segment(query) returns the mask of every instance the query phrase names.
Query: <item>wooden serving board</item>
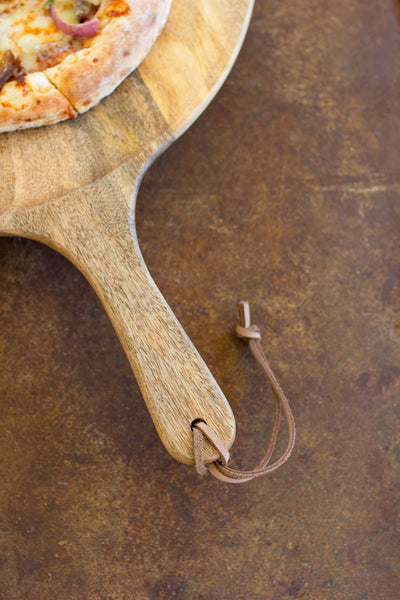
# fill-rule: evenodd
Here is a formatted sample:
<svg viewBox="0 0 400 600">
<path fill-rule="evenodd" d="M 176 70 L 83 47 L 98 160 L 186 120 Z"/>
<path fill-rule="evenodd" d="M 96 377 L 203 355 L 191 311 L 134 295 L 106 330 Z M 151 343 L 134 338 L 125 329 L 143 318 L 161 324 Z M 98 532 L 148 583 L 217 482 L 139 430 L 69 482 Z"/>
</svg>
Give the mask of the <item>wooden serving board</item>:
<svg viewBox="0 0 400 600">
<path fill-rule="evenodd" d="M 170 16 L 164 31 L 143 63 L 115 92 L 86 114 L 75 120 L 41 128 L 3 134 L 0 138 L 0 235 L 17 235 L 40 241 L 62 253 L 80 269 L 94 288 L 108 313 L 130 362 L 159 435 L 170 454 L 183 463 L 193 463 L 191 424 L 195 418 L 204 419 L 229 447 L 235 437 L 235 423 L 231 409 L 214 379 L 158 290 L 147 269 L 140 252 L 134 226 L 135 201 L 141 177 L 154 159 L 188 128 L 212 99 L 227 76 L 240 49 L 251 15 L 253 0 L 173 0 Z M 216 459 L 215 452 L 209 445 L 207 459 Z"/>
</svg>

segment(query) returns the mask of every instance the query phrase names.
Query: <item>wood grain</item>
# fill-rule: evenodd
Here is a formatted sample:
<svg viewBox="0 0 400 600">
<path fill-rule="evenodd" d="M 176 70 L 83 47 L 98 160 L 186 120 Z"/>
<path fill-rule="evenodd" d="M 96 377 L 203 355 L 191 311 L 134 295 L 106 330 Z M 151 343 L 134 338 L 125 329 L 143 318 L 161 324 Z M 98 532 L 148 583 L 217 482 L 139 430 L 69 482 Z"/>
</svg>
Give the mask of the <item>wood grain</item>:
<svg viewBox="0 0 400 600">
<path fill-rule="evenodd" d="M 141 68 L 126 80 L 115 93 L 93 110 L 72 122 L 2 135 L 0 142 L 2 177 L 0 185 L 0 235 L 18 235 L 41 241 L 65 255 L 83 272 L 99 296 L 115 328 L 134 371 L 157 430 L 167 450 L 179 461 L 191 464 L 193 459 L 190 425 L 194 418 L 202 418 L 214 428 L 229 448 L 235 436 L 235 423 L 231 409 L 214 379 L 158 290 L 143 261 L 134 229 L 134 205 L 141 177 L 154 158 L 191 124 L 213 97 L 226 77 L 240 48 L 250 17 L 252 1 L 175 0 L 167 27 Z M 216 459 L 215 451 L 209 445 L 206 459 Z"/>
<path fill-rule="evenodd" d="M 240 0 L 204 0 L 196 3 L 191 0 L 183 0 L 172 4 L 171 17 L 161 37 L 139 69 L 141 76 L 164 117 L 176 135 L 181 134 L 193 121 L 209 103 L 210 95 L 216 93 L 232 66 L 247 30 L 253 5 L 253 1 L 244 2 Z M 173 70 L 169 65 L 173 61 Z"/>
</svg>

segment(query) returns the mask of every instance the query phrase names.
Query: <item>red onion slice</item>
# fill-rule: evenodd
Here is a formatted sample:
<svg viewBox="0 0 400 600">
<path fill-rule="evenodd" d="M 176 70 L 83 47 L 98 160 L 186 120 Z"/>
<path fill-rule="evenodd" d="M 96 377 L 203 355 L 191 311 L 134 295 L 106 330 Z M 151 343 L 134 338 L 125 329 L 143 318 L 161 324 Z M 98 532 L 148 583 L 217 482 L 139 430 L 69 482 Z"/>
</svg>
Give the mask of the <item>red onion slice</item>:
<svg viewBox="0 0 400 600">
<path fill-rule="evenodd" d="M 49 8 L 49 13 L 55 24 L 60 30 L 67 34 L 77 38 L 84 38 L 93 37 L 98 31 L 100 23 L 98 19 L 96 18 L 90 21 L 78 24 L 71 24 L 64 21 L 61 17 L 55 5 L 53 3 Z"/>
</svg>

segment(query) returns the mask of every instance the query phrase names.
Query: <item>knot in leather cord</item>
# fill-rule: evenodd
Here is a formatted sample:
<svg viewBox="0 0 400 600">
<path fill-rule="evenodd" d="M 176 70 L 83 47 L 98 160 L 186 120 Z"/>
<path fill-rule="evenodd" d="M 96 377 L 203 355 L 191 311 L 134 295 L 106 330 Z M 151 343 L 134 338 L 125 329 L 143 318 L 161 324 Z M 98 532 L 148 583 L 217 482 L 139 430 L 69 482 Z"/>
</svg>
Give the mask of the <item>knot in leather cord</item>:
<svg viewBox="0 0 400 600">
<path fill-rule="evenodd" d="M 238 337 L 248 340 L 252 353 L 265 372 L 270 382 L 275 398 L 275 413 L 273 429 L 270 442 L 266 454 L 258 466 L 254 470 L 242 471 L 228 467 L 229 451 L 216 434 L 203 420 L 194 421 L 192 426 L 194 447 L 195 464 L 198 474 L 205 475 L 207 471 L 220 480 L 231 483 L 241 483 L 269 473 L 277 469 L 288 460 L 293 449 L 295 441 L 295 421 L 289 403 L 274 374 L 267 360 L 260 343 L 261 337 L 259 328 L 255 325 L 251 325 L 249 304 L 244 301 L 238 302 L 239 318 L 240 322 L 235 329 Z M 289 430 L 289 438 L 286 450 L 275 463 L 269 464 L 276 445 L 282 408 L 285 415 Z M 220 455 L 220 459 L 211 463 L 205 463 L 203 447 L 204 437 L 213 445 Z"/>
<path fill-rule="evenodd" d="M 239 338 L 251 340 L 249 339 L 256 339 L 261 340 L 261 334 L 259 329 L 256 325 L 252 325 L 248 327 L 242 327 L 239 323 L 236 327 L 236 333 Z"/>
</svg>

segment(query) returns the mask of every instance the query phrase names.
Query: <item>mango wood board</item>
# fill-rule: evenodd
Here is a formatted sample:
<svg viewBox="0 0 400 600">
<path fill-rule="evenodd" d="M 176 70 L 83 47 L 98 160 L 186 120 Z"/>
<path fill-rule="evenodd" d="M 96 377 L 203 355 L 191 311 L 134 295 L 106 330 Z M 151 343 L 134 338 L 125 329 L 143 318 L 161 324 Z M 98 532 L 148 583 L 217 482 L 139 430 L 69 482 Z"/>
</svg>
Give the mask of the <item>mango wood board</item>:
<svg viewBox="0 0 400 600">
<path fill-rule="evenodd" d="M 135 232 L 134 216 L 135 202 L 141 178 L 153 160 L 190 126 L 211 100 L 225 79 L 240 49 L 251 15 L 253 0 L 174 0 L 166 27 L 142 65 L 110 96 L 93 109 L 75 120 L 41 128 L 3 134 L 0 138 L 0 235 L 17 235 L 40 241 L 62 253 L 82 271 L 100 298 L 116 330 L 139 384 L 148 409 L 163 443 L 172 456 L 183 463 L 192 464 L 193 455 L 190 425 L 195 418 L 203 418 L 230 447 L 235 437 L 235 423 L 231 409 L 214 379 L 158 290 L 143 261 Z M 208 445 L 207 459 L 216 459 L 215 451 Z"/>
</svg>

